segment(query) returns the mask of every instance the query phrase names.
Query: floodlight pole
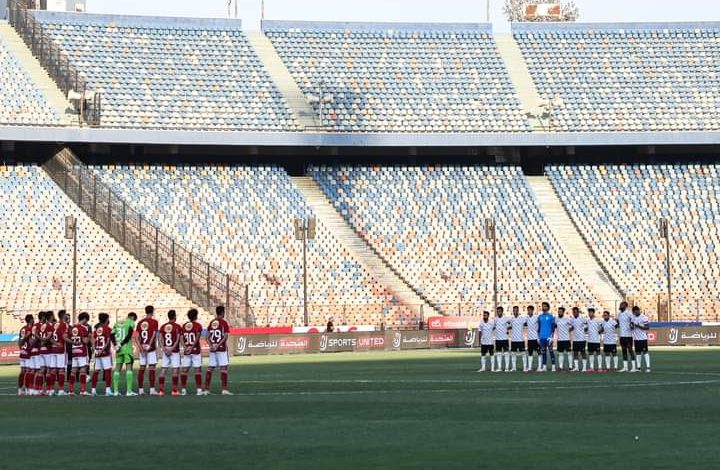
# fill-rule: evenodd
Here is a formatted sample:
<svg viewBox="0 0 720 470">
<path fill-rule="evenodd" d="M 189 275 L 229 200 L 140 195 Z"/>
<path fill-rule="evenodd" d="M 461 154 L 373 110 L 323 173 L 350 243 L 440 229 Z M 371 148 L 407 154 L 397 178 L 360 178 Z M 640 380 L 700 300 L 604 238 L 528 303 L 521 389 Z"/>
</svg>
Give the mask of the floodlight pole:
<svg viewBox="0 0 720 470">
<path fill-rule="evenodd" d="M 489 23 L 490 21 L 490 0 L 486 0 L 486 22 Z"/>
<path fill-rule="evenodd" d="M 659 219 L 660 231 L 660 236 L 665 239 L 666 251 L 666 270 L 667 292 L 667 303 L 668 321 L 672 321 L 671 278 L 671 268 L 670 249 L 669 226 L 669 219 L 663 217 Z"/>
<path fill-rule="evenodd" d="M 307 285 L 307 241 L 315 238 L 316 223 L 314 218 L 296 218 L 294 222 L 295 226 L 295 235 L 296 239 L 302 242 L 303 256 L 303 309 L 304 325 L 308 327 L 309 323 Z"/>
<path fill-rule="evenodd" d="M 72 283 L 72 322 L 76 324 L 77 306 L 77 218 L 71 215 L 65 216 L 65 239 L 73 239 L 73 249 L 72 270 L 73 274 Z"/>
<path fill-rule="evenodd" d="M 485 219 L 485 227 L 486 239 L 490 239 L 492 241 L 493 253 L 493 302 L 494 312 L 497 312 L 498 301 L 497 300 L 498 291 L 497 286 L 497 258 L 496 235 L 496 229 L 495 222 L 494 218 Z"/>
</svg>

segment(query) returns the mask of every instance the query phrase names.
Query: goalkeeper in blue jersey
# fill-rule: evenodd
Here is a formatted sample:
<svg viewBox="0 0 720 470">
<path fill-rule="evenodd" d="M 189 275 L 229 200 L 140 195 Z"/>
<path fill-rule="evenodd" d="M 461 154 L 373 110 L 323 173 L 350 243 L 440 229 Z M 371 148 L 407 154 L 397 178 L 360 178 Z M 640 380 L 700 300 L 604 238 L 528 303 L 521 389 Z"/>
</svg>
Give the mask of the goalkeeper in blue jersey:
<svg viewBox="0 0 720 470">
<path fill-rule="evenodd" d="M 119 322 L 113 327 L 112 334 L 115 340 L 116 348 L 116 367 L 113 376 L 113 382 L 112 387 L 115 396 L 120 396 L 120 378 L 123 367 L 125 365 L 126 385 L 126 396 L 135 396 L 136 394 L 133 390 L 133 366 L 134 360 L 133 345 L 131 340 L 137 318 L 136 313 L 130 311 L 126 320 Z"/>
<path fill-rule="evenodd" d="M 545 372 L 547 369 L 547 352 L 550 356 L 552 365 L 552 370 L 555 371 L 555 367 L 556 361 L 553 349 L 553 338 L 556 327 L 556 323 L 554 315 L 550 311 L 550 306 L 548 302 L 542 302 L 542 312 L 538 318 L 538 336 L 541 350 L 542 364 L 541 372 Z"/>
</svg>

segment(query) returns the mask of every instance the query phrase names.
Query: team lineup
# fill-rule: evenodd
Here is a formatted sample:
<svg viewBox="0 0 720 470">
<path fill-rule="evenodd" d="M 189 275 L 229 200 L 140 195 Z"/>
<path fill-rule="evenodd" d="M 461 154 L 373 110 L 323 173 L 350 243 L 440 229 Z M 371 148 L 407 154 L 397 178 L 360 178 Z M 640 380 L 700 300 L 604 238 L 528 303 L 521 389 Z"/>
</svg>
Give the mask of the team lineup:
<svg viewBox="0 0 720 470">
<path fill-rule="evenodd" d="M 209 395 L 214 370 L 219 368 L 221 383 L 221 394 L 228 395 L 228 369 L 229 360 L 227 342 L 230 330 L 223 305 L 216 308 L 216 315 L 207 327 L 206 341 L 209 347 L 208 367 L 203 385 L 201 347 L 202 325 L 197 321 L 198 311 L 191 308 L 187 313 L 187 322 L 179 325 L 174 309 L 167 312 L 167 322 L 161 325 L 154 317 L 154 307 L 146 306 L 144 318 L 139 321 L 135 312 L 129 313 L 126 319 L 118 322 L 111 330 L 107 313 L 98 314 L 98 323 L 93 327 L 89 324 L 90 316 L 87 312 L 79 313 L 77 324 L 69 325 L 66 311 L 59 311 L 57 320 L 52 312 L 39 312 L 37 320 L 31 315 L 27 315 L 19 334 L 20 364 L 21 370 L 18 379 L 18 395 L 74 395 L 76 379 L 79 383 L 79 395 L 96 397 L 98 382 L 102 372 L 106 396 L 120 396 L 120 379 L 124 368 L 126 380 L 126 396 L 145 395 L 144 385 L 146 372 L 148 376 L 149 395 L 164 396 L 167 373 L 171 373 L 172 395 L 187 395 L 187 383 L 191 368 L 193 370 L 197 395 Z M 139 352 L 139 367 L 137 381 L 137 392 L 134 391 L 133 367 L 135 358 L 133 344 Z M 162 352 L 158 385 L 156 390 L 158 351 Z M 94 370 L 89 376 L 89 365 L 94 356 Z M 87 391 L 88 377 L 92 390 Z M 64 390 L 67 375 L 68 391 Z"/>
<path fill-rule="evenodd" d="M 620 303 L 620 312 L 617 319 L 612 318 L 609 311 L 604 311 L 601 318 L 595 318 L 596 310 L 590 307 L 586 318 L 577 306 L 572 308 L 572 316 L 565 315 L 565 308 L 559 307 L 557 317 L 550 312 L 550 303 L 542 302 L 542 313 L 536 316 L 534 306 L 528 306 L 526 314 L 520 316 L 519 307 L 515 306 L 510 317 L 505 316 L 503 307 L 498 307 L 493 320 L 486 310 L 477 329 L 480 341 L 481 355 L 481 366 L 478 372 L 511 372 L 517 370 L 517 357 L 522 359 L 522 371 L 529 372 L 533 370 L 534 356 L 538 358 L 537 372 L 544 372 L 548 370 L 547 360 L 549 355 L 552 371 L 564 371 L 566 357 L 569 370 L 577 372 L 588 372 L 616 370 L 620 372 L 640 372 L 644 361 L 646 373 L 651 371 L 648 342 L 649 320 L 637 306 L 629 310 L 626 302 Z M 620 370 L 617 349 L 618 337 L 621 345 L 623 366 Z M 557 356 L 553 346 L 555 336 L 557 340 Z M 486 368 L 486 358 L 491 363 Z"/>
</svg>

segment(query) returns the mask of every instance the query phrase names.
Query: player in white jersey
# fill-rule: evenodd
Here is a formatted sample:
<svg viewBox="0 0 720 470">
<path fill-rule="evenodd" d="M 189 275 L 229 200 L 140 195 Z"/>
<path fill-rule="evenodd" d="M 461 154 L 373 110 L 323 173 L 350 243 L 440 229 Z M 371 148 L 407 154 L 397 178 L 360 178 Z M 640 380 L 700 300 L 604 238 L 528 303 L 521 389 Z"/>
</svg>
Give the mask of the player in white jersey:
<svg viewBox="0 0 720 470">
<path fill-rule="evenodd" d="M 641 313 L 640 308 L 636 306 L 632 308 L 633 319 L 632 317 L 634 347 L 636 355 L 636 367 L 632 372 L 640 372 L 642 365 L 642 359 L 645 358 L 646 373 L 651 373 L 650 357 L 648 349 L 648 331 L 650 328 L 649 320 L 647 316 Z"/>
<path fill-rule="evenodd" d="M 495 371 L 494 354 L 494 347 L 495 337 L 494 332 L 495 328 L 495 324 L 494 320 L 490 320 L 490 315 L 488 311 L 484 311 L 482 320 L 478 326 L 478 332 L 481 350 L 481 366 L 478 372 L 486 372 L 485 363 L 485 358 L 488 354 L 490 358 L 490 369 L 493 373 Z"/>
<path fill-rule="evenodd" d="M 561 306 L 558 310 L 558 316 L 556 321 L 558 362 L 558 372 L 562 371 L 564 367 L 564 360 L 567 355 L 568 366 L 572 366 L 572 357 L 570 336 L 573 326 L 573 319 L 570 317 L 565 315 L 565 308 Z"/>
<path fill-rule="evenodd" d="M 603 352 L 605 363 L 605 368 L 610 371 L 611 367 L 611 361 L 612 359 L 614 369 L 617 370 L 619 365 L 619 359 L 617 355 L 617 332 L 619 324 L 616 320 L 612 318 L 609 311 L 604 311 L 603 314 L 602 332 L 603 338 Z"/>
<path fill-rule="evenodd" d="M 512 317 L 510 318 L 511 338 L 511 366 L 510 371 L 517 371 L 517 357 L 521 355 L 522 359 L 523 372 L 527 372 L 527 356 L 525 352 L 525 343 L 524 328 L 526 324 L 527 316 L 519 314 L 519 307 L 514 305 L 512 312 Z"/>
<path fill-rule="evenodd" d="M 586 349 L 588 322 L 586 317 L 582 316 L 578 307 L 573 307 L 572 311 L 573 321 L 573 351 L 574 367 L 571 369 L 577 372 L 583 371 L 587 372 L 587 354 Z"/>
<path fill-rule="evenodd" d="M 495 348 L 497 353 L 496 358 L 497 364 L 495 372 L 501 372 L 503 369 L 502 362 L 504 358 L 504 365 L 505 372 L 509 372 L 510 366 L 509 340 L 508 331 L 510 324 L 510 318 L 505 316 L 503 307 L 497 307 L 495 322 Z"/>
<path fill-rule="evenodd" d="M 633 348 L 632 325 L 632 314 L 628 308 L 627 302 L 622 302 L 620 305 L 620 312 L 618 316 L 620 343 L 623 359 L 623 368 L 618 372 L 625 372 L 635 370 L 635 354 Z"/>
<path fill-rule="evenodd" d="M 527 331 L 527 347 L 528 365 L 525 372 L 530 372 L 533 368 L 533 360 L 534 356 L 538 356 L 538 366 L 537 370 L 540 371 L 542 367 L 540 359 L 541 347 L 540 349 L 538 331 L 539 327 L 538 322 L 538 315 L 535 315 L 534 310 L 534 306 L 531 305 L 527 307 L 526 321 Z"/>
<path fill-rule="evenodd" d="M 595 308 L 589 308 L 588 311 L 587 338 L 587 349 L 589 357 L 589 366 L 587 370 L 589 372 L 595 372 L 596 357 L 598 361 L 597 369 L 602 369 L 601 357 L 599 356 L 600 352 L 601 333 L 603 320 L 599 318 L 595 318 L 596 312 Z"/>
</svg>

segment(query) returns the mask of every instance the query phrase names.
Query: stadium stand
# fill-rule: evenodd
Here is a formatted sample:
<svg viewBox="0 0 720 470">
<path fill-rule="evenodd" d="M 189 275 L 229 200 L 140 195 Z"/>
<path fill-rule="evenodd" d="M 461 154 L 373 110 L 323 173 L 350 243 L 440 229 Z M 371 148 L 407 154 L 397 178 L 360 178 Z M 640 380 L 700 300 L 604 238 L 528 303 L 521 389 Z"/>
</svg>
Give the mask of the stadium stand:
<svg viewBox="0 0 720 470">
<path fill-rule="evenodd" d="M 580 166 L 548 166 L 546 170 L 566 208 L 607 270 L 627 296 L 650 312 L 657 312 L 659 300 L 666 299 L 665 243 L 659 232 L 659 217 L 670 218 L 673 320 L 717 320 L 720 313 L 720 299 L 716 294 L 720 285 L 720 269 L 718 265 L 718 248 L 720 244 L 720 211 L 717 204 L 720 199 L 720 165 L 660 165 Z"/>
<path fill-rule="evenodd" d="M 347 132 L 527 132 L 531 127 L 523 115 L 518 99 L 492 36 L 490 26 L 485 24 L 395 24 L 292 22 L 264 21 L 263 28 L 301 89 L 309 97 L 322 95 L 323 101 L 312 104 L 318 112 L 322 111 L 322 124 L 331 130 Z"/>
<path fill-rule="evenodd" d="M 68 55 L 71 62 L 85 77 L 89 85 L 102 94 L 102 124 L 111 127 L 138 127 L 148 129 L 183 129 L 288 131 L 298 130 L 297 123 L 248 42 L 239 21 L 93 15 L 42 11 L 34 13 L 48 34 Z"/>
<path fill-rule="evenodd" d="M 553 111 L 553 130 L 562 131 L 707 131 L 720 129 L 720 29 L 720 23 L 676 24 L 578 24 L 513 24 L 513 33 L 523 53 L 531 74 L 542 96 L 546 98 L 560 97 L 564 103 Z"/>
<path fill-rule="evenodd" d="M 190 167 L 158 166 L 109 166 L 96 168 L 104 181 L 151 221 L 173 237 L 186 243 L 192 250 L 249 285 L 249 300 L 257 324 L 301 324 L 303 295 L 302 244 L 294 238 L 293 218 L 309 216 L 311 212 L 285 171 L 277 167 L 211 166 Z M 324 324 L 331 315 L 337 323 L 385 325 L 417 324 L 419 317 L 409 307 L 400 305 L 393 295 L 376 282 L 363 267 L 335 238 L 326 227 L 319 223 L 316 240 L 308 242 L 308 299 L 311 324 Z"/>
<path fill-rule="evenodd" d="M 547 299 L 555 305 L 599 305 L 595 295 L 580 279 L 550 234 L 537 207 L 531 191 L 520 169 L 516 167 L 457 167 L 428 166 L 424 167 L 313 167 L 310 171 L 336 207 L 365 240 L 369 243 L 429 301 L 447 313 L 456 313 L 457 305 L 462 304 L 461 313 L 477 314 L 492 306 L 492 246 L 484 240 L 484 219 L 493 216 L 497 223 L 498 275 L 499 301 L 501 305 L 537 303 Z"/>
<path fill-rule="evenodd" d="M 0 246 L 0 297 L 5 308 L 14 314 L 4 316 L 3 330 L 18 331 L 6 322 L 10 319 L 17 323 L 25 313 L 35 313 L 39 310 L 57 310 L 65 308 L 69 311 L 72 304 L 72 242 L 64 238 L 64 217 L 69 214 L 77 217 L 79 230 L 78 245 L 77 290 L 78 309 L 96 314 L 102 311 L 123 316 L 130 308 L 138 312 L 149 302 L 160 308 L 159 314 L 164 314 L 163 308 L 177 308 L 180 313 L 191 306 L 189 301 L 164 284 L 127 253 L 68 199 L 43 170 L 36 166 L 14 166 L 0 166 L 0 192 L 3 202 L 0 206 L 2 242 Z"/>
<path fill-rule="evenodd" d="M 32 82 L 27 72 L 23 70 L 18 61 L 0 39 L 0 83 L 2 87 L 0 94 L 0 124 L 39 124 L 48 125 L 60 123 L 60 118 L 56 111 L 51 107 L 47 99 L 43 94 Z"/>
</svg>

